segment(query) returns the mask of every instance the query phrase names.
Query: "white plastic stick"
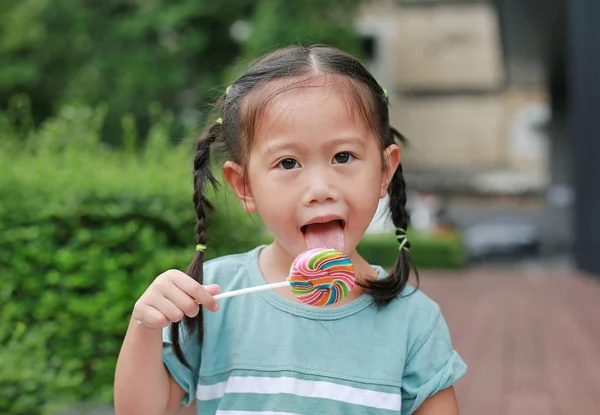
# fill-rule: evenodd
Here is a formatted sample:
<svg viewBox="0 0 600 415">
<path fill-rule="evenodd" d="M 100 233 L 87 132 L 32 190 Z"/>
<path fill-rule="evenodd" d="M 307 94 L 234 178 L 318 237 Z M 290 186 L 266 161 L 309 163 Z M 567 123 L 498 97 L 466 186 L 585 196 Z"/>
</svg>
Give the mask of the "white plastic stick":
<svg viewBox="0 0 600 415">
<path fill-rule="evenodd" d="M 240 289 L 218 294 L 213 297 L 217 300 L 256 292 L 270 290 L 290 286 L 289 281 L 282 282 L 262 285 Z M 137 324 L 142 324 L 142 322 L 136 319 Z"/>
<path fill-rule="evenodd" d="M 288 280 L 283 282 L 262 285 L 240 289 L 219 294 L 218 294 L 213 297 L 217 300 L 246 294 L 256 292 L 269 290 L 286 287 L 290 285 Z"/>
</svg>

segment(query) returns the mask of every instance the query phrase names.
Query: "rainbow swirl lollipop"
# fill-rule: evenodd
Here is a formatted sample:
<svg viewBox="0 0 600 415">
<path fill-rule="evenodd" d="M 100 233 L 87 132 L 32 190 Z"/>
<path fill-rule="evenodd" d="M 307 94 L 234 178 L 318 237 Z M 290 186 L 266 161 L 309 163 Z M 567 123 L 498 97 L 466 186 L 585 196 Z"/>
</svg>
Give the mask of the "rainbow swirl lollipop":
<svg viewBox="0 0 600 415">
<path fill-rule="evenodd" d="M 299 255 L 293 262 L 288 279 L 293 293 L 305 304 L 316 306 L 328 306 L 336 303 L 347 297 L 355 284 L 355 277 L 354 268 L 348 257 L 334 249 L 327 249 L 316 248 L 307 251 Z"/>
<path fill-rule="evenodd" d="M 326 306 L 334 304 L 346 297 L 355 285 L 355 277 L 354 268 L 348 257 L 334 249 L 315 248 L 307 251 L 299 255 L 292 264 L 289 275 L 285 281 L 244 288 L 221 293 L 213 296 L 217 300 L 263 291 L 286 287 L 290 287 L 293 293 L 305 304 L 316 306 Z"/>
</svg>

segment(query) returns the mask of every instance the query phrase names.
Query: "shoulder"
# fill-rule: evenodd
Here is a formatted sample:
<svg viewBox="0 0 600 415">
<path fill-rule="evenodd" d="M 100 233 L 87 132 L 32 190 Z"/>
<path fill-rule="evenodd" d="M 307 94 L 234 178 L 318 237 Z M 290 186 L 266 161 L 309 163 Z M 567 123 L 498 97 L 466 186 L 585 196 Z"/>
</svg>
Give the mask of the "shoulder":
<svg viewBox="0 0 600 415">
<path fill-rule="evenodd" d="M 209 260 L 204 263 L 204 272 L 206 273 L 217 272 L 224 269 L 229 270 L 243 268 L 244 266 L 253 255 L 254 249 L 247 252 L 235 254 L 231 254 L 215 258 Z"/>
<path fill-rule="evenodd" d="M 440 308 L 438 304 L 421 290 L 411 285 L 407 284 L 403 289 L 401 293 L 397 295 L 395 299 L 390 302 L 386 308 L 392 309 L 394 314 L 401 311 L 403 315 L 409 314 L 418 315 L 429 315 L 431 316 L 440 314 Z M 387 271 L 382 267 L 378 265 L 371 265 L 377 272 L 380 279 L 386 278 L 388 275 Z"/>
<path fill-rule="evenodd" d="M 261 247 L 257 247 L 247 252 L 227 255 L 206 261 L 203 266 L 203 283 L 207 285 L 210 284 L 217 284 L 221 286 L 222 291 L 232 289 L 238 286 L 242 279 L 243 281 L 242 285 L 247 285 L 247 280 L 252 272 L 258 267 L 258 254 Z"/>
<path fill-rule="evenodd" d="M 446 324 L 439 305 L 425 293 L 419 289 L 412 286 L 406 286 L 404 290 L 387 306 L 391 315 L 400 316 L 400 320 L 405 331 L 409 355 L 417 349 L 432 335 L 439 335 L 444 338 L 448 336 Z"/>
<path fill-rule="evenodd" d="M 418 288 L 409 285 L 408 284 L 394 301 L 403 302 L 405 306 L 413 317 L 423 316 L 424 317 L 433 317 L 441 315 L 441 311 L 437 302 L 436 302 L 426 294 Z"/>
</svg>

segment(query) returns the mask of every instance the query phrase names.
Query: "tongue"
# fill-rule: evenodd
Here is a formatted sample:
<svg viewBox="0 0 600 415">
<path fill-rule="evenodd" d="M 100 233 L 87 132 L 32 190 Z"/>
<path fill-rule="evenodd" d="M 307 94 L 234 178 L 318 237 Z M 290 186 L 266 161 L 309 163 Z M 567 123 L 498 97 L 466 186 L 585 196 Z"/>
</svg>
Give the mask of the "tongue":
<svg viewBox="0 0 600 415">
<path fill-rule="evenodd" d="M 335 249 L 343 253 L 344 251 L 344 236 L 341 224 L 337 221 L 331 221 L 331 222 L 307 225 L 304 234 L 306 244 L 308 249 L 322 248 Z"/>
</svg>

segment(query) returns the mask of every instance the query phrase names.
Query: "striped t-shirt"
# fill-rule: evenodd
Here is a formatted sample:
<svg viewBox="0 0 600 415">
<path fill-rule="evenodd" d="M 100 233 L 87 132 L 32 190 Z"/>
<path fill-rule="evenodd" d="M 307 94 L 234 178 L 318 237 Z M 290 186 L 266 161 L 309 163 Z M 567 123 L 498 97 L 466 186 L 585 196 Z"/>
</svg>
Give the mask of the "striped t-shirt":
<svg viewBox="0 0 600 415">
<path fill-rule="evenodd" d="M 452 347 L 448 329 L 437 305 L 420 291 L 409 288 L 386 307 L 376 307 L 369 295 L 364 295 L 348 304 L 332 308 L 316 308 L 288 300 L 270 290 L 222 300 L 219 312 L 204 311 L 205 336 L 202 346 L 197 343 L 195 333 L 181 332 L 184 354 L 194 370 L 190 371 L 175 357 L 170 345 L 168 327 L 163 332 L 163 358 L 170 373 L 186 392 L 183 404 L 189 405 L 196 399 L 197 414 L 239 415 L 336 414 L 350 415 L 387 414 L 411 414 L 429 396 L 455 383 L 466 372 L 466 365 Z M 265 283 L 259 268 L 258 257 L 261 246 L 247 253 L 227 256 L 207 262 L 204 267 L 204 284 L 220 284 L 222 292 Z M 375 267 L 382 278 L 386 273 L 379 267 Z"/>
</svg>

